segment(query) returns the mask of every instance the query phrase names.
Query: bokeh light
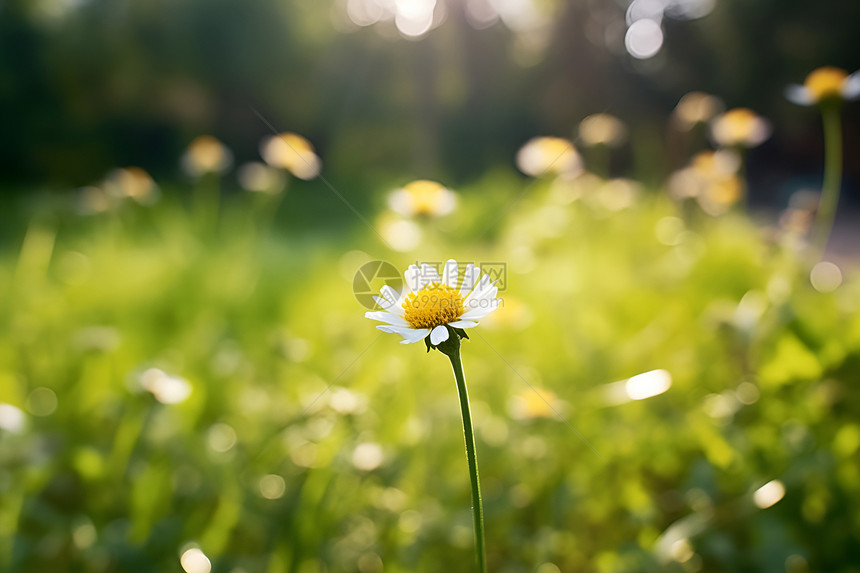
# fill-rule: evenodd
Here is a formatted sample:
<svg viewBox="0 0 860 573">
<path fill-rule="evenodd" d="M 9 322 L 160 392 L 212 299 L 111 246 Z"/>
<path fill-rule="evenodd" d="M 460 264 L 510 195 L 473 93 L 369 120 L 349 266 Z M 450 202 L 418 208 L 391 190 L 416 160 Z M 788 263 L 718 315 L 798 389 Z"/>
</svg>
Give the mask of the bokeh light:
<svg viewBox="0 0 860 573">
<path fill-rule="evenodd" d="M 211 570 L 211 562 L 207 556 L 198 548 L 192 547 L 181 554 L 180 563 L 186 573 L 209 573 Z"/>
<path fill-rule="evenodd" d="M 820 292 L 825 293 L 831 292 L 835 290 L 842 284 L 843 278 L 841 270 L 836 264 L 827 261 L 823 261 L 816 264 L 812 269 L 810 273 L 810 282 L 815 289 Z"/>
<path fill-rule="evenodd" d="M 779 502 L 785 496 L 786 490 L 784 484 L 778 480 L 773 480 L 768 482 L 756 490 L 753 495 L 753 500 L 756 506 L 762 509 L 768 508 Z"/>
<path fill-rule="evenodd" d="M 631 400 L 641 400 L 662 394 L 668 390 L 672 384 L 672 378 L 670 373 L 665 370 L 659 369 L 639 374 L 632 377 L 625 382 L 625 389 Z"/>
</svg>

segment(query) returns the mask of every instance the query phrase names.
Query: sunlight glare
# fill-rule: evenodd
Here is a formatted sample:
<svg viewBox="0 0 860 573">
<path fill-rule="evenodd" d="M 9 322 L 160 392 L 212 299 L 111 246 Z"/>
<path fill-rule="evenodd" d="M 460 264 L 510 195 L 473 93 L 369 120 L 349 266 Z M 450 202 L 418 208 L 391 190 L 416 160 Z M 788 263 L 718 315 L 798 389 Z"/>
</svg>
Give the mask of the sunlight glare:
<svg viewBox="0 0 860 573">
<path fill-rule="evenodd" d="M 779 502 L 784 496 L 786 492 L 784 484 L 778 480 L 772 480 L 762 486 L 753 493 L 753 500 L 755 505 L 761 509 L 769 508 Z"/>
<path fill-rule="evenodd" d="M 641 400 L 659 395 L 667 391 L 672 386 L 672 379 L 671 375 L 668 371 L 661 369 L 657 369 L 634 376 L 627 380 L 625 387 L 626 392 L 630 399 L 635 400 Z"/>
</svg>

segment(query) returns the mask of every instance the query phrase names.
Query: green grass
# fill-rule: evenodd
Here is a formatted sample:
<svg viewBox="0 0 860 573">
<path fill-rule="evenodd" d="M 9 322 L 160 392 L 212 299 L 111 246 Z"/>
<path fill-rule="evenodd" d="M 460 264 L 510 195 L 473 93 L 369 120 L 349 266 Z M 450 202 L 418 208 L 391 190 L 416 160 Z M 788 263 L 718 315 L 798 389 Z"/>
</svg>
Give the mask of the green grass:
<svg viewBox="0 0 860 573">
<path fill-rule="evenodd" d="M 497 173 L 463 192 L 461 208 L 440 226 L 425 222 L 425 241 L 415 253 L 391 253 L 359 221 L 343 226 L 262 229 L 246 195 L 227 198 L 218 229 L 201 230 L 172 192 L 154 208 L 127 204 L 117 211 L 84 218 L 63 208 L 38 210 L 3 251 L 0 261 L 0 400 L 25 412 L 25 427 L 16 433 L 0 429 L 0 569 L 14 571 L 180 571 L 180 554 L 194 543 L 212 560 L 213 571 L 280 572 L 465 572 L 474 570 L 469 492 L 456 390 L 445 357 L 376 331 L 350 290 L 359 250 L 404 268 L 413 260 L 505 261 L 509 266 L 504 308 L 462 346 L 482 468 L 489 570 L 501 572 L 563 572 L 724 571 L 859 571 L 860 556 L 860 424 L 860 282 L 853 272 L 834 293 L 819 293 L 808 283 L 809 263 L 783 242 L 769 239 L 742 213 L 712 219 L 693 217 L 659 242 L 655 228 L 671 229 L 683 215 L 660 191 L 641 192 L 632 206 L 616 211 L 607 193 L 591 188 L 573 203 L 541 181 L 478 242 L 474 243 L 524 183 Z M 665 393 L 642 401 L 608 404 L 604 385 L 657 368 L 670 371 L 674 385 Z M 139 376 L 151 367 L 188 380 L 193 392 L 180 404 L 162 404 L 140 387 Z M 554 392 L 564 419 L 514 417 L 511 403 L 532 386 Z M 757 508 L 752 492 L 774 478 L 785 484 L 785 497 L 769 509 Z M 384 457 L 378 468 L 365 472 L 354 465 L 355 448 L 366 442 L 380 445 Z M 283 477 L 284 494 L 272 500 L 261 495 L 260 479 L 271 474 Z M 302 201 L 288 193 L 281 208 L 291 218 Z M 333 213 L 346 209 L 330 198 Z"/>
</svg>

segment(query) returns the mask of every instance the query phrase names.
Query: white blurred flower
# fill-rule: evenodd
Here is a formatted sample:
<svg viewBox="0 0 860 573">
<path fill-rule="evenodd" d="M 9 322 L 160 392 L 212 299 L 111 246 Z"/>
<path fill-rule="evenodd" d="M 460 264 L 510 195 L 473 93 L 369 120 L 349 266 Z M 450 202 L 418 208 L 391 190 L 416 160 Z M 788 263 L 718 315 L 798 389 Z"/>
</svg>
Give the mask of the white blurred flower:
<svg viewBox="0 0 860 573">
<path fill-rule="evenodd" d="M 819 104 L 823 102 L 843 100 L 852 101 L 860 98 L 860 71 L 850 74 L 838 68 L 827 66 L 816 69 L 807 76 L 803 85 L 791 85 L 786 88 L 785 96 L 793 103 L 806 106 Z"/>
<path fill-rule="evenodd" d="M 322 167 L 321 159 L 317 155 L 312 144 L 306 138 L 294 133 L 287 132 L 276 135 L 268 136 L 262 140 L 260 147 L 260 153 L 267 164 L 273 167 L 285 169 L 297 177 L 304 180 L 311 180 L 318 176 Z"/>
<path fill-rule="evenodd" d="M 220 174 L 228 170 L 233 162 L 232 152 L 218 139 L 210 135 L 204 135 L 198 137 L 191 142 L 182 158 L 181 163 L 186 173 L 194 177 L 198 177 L 208 173 Z"/>
<path fill-rule="evenodd" d="M 697 124 L 708 122 L 719 113 L 723 111 L 724 107 L 721 100 L 715 96 L 700 92 L 691 92 L 684 95 L 679 101 L 673 113 L 673 116 L 684 130 L 688 130 Z"/>
<path fill-rule="evenodd" d="M 285 176 L 283 172 L 260 162 L 254 162 L 244 163 L 238 170 L 237 175 L 240 186 L 247 191 L 272 194 L 280 193 L 284 188 L 285 182 Z"/>
<path fill-rule="evenodd" d="M 437 217 L 446 215 L 452 212 L 457 204 L 457 195 L 451 190 L 436 182 L 427 180 L 416 180 L 392 192 L 388 198 L 388 205 L 394 212 L 406 217 L 420 215 Z"/>
<path fill-rule="evenodd" d="M 746 108 L 735 108 L 724 113 L 713 119 L 711 123 L 711 133 L 714 140 L 717 144 L 726 147 L 740 146 L 745 147 L 754 147 L 759 145 L 769 138 L 771 134 L 771 124 L 751 110 Z"/>
<path fill-rule="evenodd" d="M 516 162 L 517 166 L 523 173 L 535 177 L 546 175 L 558 175 L 573 176 L 581 174 L 583 170 L 583 162 L 572 142 L 566 139 L 555 137 L 537 137 L 528 141 L 517 153 Z"/>
<path fill-rule="evenodd" d="M 582 120 L 579 126 L 579 136 L 584 145 L 589 146 L 594 146 L 603 145 L 609 147 L 616 147 L 620 145 L 625 141 L 627 134 L 627 130 L 623 122 L 619 119 L 611 115 L 603 113 L 598 113 L 589 116 Z"/>
<path fill-rule="evenodd" d="M 180 403 L 187 399 L 191 394 L 192 388 L 189 382 L 182 378 L 174 376 L 170 376 L 161 370 L 153 368 L 145 371 L 140 378 L 140 386 L 151 393 L 160 402 L 164 404 L 173 404 Z"/>
</svg>

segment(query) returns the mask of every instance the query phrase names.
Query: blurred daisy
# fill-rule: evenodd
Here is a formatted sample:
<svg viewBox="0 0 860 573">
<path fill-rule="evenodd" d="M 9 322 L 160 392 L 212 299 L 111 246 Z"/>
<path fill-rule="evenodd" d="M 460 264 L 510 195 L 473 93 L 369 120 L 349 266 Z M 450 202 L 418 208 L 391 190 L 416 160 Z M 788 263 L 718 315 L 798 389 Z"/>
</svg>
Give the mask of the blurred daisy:
<svg viewBox="0 0 860 573">
<path fill-rule="evenodd" d="M 308 140 L 297 134 L 288 132 L 270 136 L 263 139 L 260 145 L 260 153 L 267 164 L 273 167 L 285 169 L 297 177 L 304 180 L 311 180 L 318 176 L 321 170 L 322 162 L 315 152 L 314 148 Z"/>
<path fill-rule="evenodd" d="M 727 150 L 699 152 L 691 161 L 689 166 L 675 173 L 669 181 L 670 192 L 676 199 L 695 198 L 706 213 L 716 216 L 725 212 L 743 197 L 743 186 L 738 174 L 740 166 L 740 159 L 736 153 Z"/>
<path fill-rule="evenodd" d="M 691 92 L 684 95 L 679 101 L 673 112 L 673 117 L 683 130 L 691 130 L 695 125 L 708 122 L 725 108 L 720 99 L 715 96 L 701 92 Z"/>
<path fill-rule="evenodd" d="M 406 217 L 418 216 L 430 216 L 434 217 L 447 215 L 453 211 L 457 204 L 457 196 L 453 191 L 436 182 L 428 180 L 416 180 L 392 192 L 388 198 L 388 205 L 394 212 Z"/>
<path fill-rule="evenodd" d="M 222 173 L 229 169 L 233 161 L 232 152 L 215 137 L 208 135 L 198 137 L 191 142 L 181 160 L 184 171 L 193 177 L 199 177 L 208 173 Z"/>
<path fill-rule="evenodd" d="M 117 198 L 107 193 L 103 188 L 95 186 L 88 186 L 80 189 L 78 193 L 77 208 L 78 212 L 84 215 L 92 215 L 106 212 L 113 208 L 118 202 Z"/>
<path fill-rule="evenodd" d="M 826 66 L 817 69 L 810 73 L 805 80 L 803 85 L 789 85 L 786 89 L 785 94 L 788 100 L 796 104 L 806 106 L 815 105 L 829 101 L 838 101 L 843 100 L 852 101 L 860 98 L 860 71 L 849 74 L 842 69 Z"/>
<path fill-rule="evenodd" d="M 590 195 L 589 200 L 591 204 L 603 209 L 614 212 L 622 210 L 631 206 L 635 203 L 637 197 L 641 192 L 641 186 L 636 182 L 628 179 L 620 178 L 616 178 L 607 181 L 598 187 L 597 192 Z"/>
<path fill-rule="evenodd" d="M 561 175 L 572 176 L 579 175 L 583 169 L 583 162 L 572 142 L 566 139 L 555 137 L 536 137 L 527 142 L 518 152 L 516 158 L 517 167 L 525 174 L 535 177 L 546 175 Z"/>
<path fill-rule="evenodd" d="M 160 402 L 164 404 L 176 404 L 184 401 L 192 394 L 192 387 L 188 381 L 179 377 L 169 375 L 158 369 L 152 368 L 145 371 L 140 377 L 139 383 L 142 388 L 150 393 Z"/>
<path fill-rule="evenodd" d="M 727 150 L 722 150 L 718 151 L 703 151 L 694 156 L 691 162 L 691 167 L 697 175 L 705 179 L 718 179 L 727 177 L 736 174 L 740 167 L 740 159 L 737 153 Z"/>
<path fill-rule="evenodd" d="M 771 131 L 770 123 L 747 108 L 737 108 L 728 111 L 714 118 L 711 123 L 711 133 L 715 142 L 724 147 L 754 147 L 759 145 L 769 138 Z"/>
<path fill-rule="evenodd" d="M 286 175 L 281 171 L 257 161 L 243 164 L 238 170 L 237 177 L 241 187 L 247 191 L 271 194 L 276 194 L 282 192 L 286 183 L 285 179 Z"/>
<path fill-rule="evenodd" d="M 603 113 L 597 113 L 589 116 L 582 120 L 579 126 L 579 136 L 584 145 L 589 146 L 597 146 L 601 145 L 609 147 L 616 147 L 622 144 L 625 140 L 627 135 L 627 131 L 623 122 L 617 118 L 611 115 Z"/>
<path fill-rule="evenodd" d="M 129 198 L 141 204 L 150 204 L 158 200 L 158 188 L 149 174 L 140 167 L 127 167 L 112 171 L 106 178 L 103 185 L 105 192 L 112 196 L 117 197 Z"/>
<path fill-rule="evenodd" d="M 414 343 L 429 337 L 428 346 L 435 346 L 449 339 L 452 329 L 465 329 L 477 326 L 478 321 L 500 307 L 501 299 L 496 298 L 498 289 L 488 275 L 481 276 L 481 271 L 471 263 L 467 265 L 462 282 L 458 289 L 459 269 L 456 261 L 450 260 L 444 265 L 441 279 L 436 269 L 429 265 L 411 265 L 405 273 L 405 288 L 402 295 L 387 285 L 382 287 L 381 297 L 373 297 L 383 310 L 364 313 L 366 318 L 386 323 L 377 327 L 381 332 L 396 333 L 403 337 L 402 344 Z"/>
</svg>

